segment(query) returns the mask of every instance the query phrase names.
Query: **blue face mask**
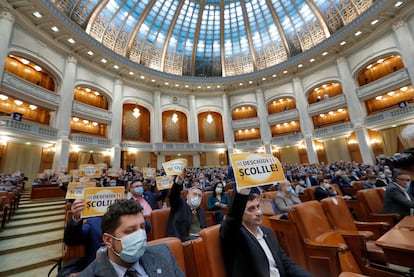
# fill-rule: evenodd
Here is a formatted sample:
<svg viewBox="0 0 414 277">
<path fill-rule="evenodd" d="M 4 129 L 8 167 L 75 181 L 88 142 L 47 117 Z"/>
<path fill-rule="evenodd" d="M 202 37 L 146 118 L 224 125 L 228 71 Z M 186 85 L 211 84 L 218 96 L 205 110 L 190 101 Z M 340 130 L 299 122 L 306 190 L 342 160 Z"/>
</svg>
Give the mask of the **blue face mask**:
<svg viewBox="0 0 414 277">
<path fill-rule="evenodd" d="M 134 190 L 135 194 L 140 195 L 142 195 L 144 191 L 143 187 L 141 186 L 137 186 L 139 187 L 135 187 Z"/>
<path fill-rule="evenodd" d="M 146 250 L 146 242 L 147 240 L 146 233 L 142 228 L 136 231 L 121 238 L 119 238 L 112 236 L 113 239 L 121 241 L 122 249 L 121 253 L 118 253 L 112 248 L 113 253 L 119 257 L 125 262 L 130 263 L 134 263 L 138 261 L 142 257 Z"/>
<path fill-rule="evenodd" d="M 288 186 L 286 190 L 288 193 L 293 194 L 295 193 L 294 188 L 293 190 L 292 186 Z"/>
</svg>

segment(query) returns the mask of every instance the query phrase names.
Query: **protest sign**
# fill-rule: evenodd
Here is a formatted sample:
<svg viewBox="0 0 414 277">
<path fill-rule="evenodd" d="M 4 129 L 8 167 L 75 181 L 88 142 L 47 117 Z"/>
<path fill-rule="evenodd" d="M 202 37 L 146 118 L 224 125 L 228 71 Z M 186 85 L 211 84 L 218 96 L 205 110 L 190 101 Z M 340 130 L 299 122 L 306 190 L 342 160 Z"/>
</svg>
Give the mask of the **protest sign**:
<svg viewBox="0 0 414 277">
<path fill-rule="evenodd" d="M 230 157 L 234 172 L 235 179 L 236 183 L 238 189 L 259 186 L 269 184 L 273 184 L 279 181 L 285 180 L 285 178 L 282 166 L 280 162 L 277 158 L 270 154 L 239 153 L 235 154 L 231 154 Z"/>
<path fill-rule="evenodd" d="M 169 175 L 165 176 L 160 176 L 156 177 L 156 180 L 157 188 L 159 191 L 171 188 L 173 184 L 173 181 L 171 176 Z"/>
<path fill-rule="evenodd" d="M 184 173 L 184 170 L 187 166 L 187 159 L 179 158 L 181 159 L 176 159 L 166 162 L 162 164 L 165 171 L 167 175 L 179 175 L 183 177 Z"/>
<path fill-rule="evenodd" d="M 94 178 L 100 178 L 102 173 L 101 165 L 89 164 L 81 164 L 79 168 L 79 176 L 83 177 Z"/>
<path fill-rule="evenodd" d="M 143 175 L 143 177 L 147 179 L 148 178 L 155 177 L 156 175 L 156 169 L 154 168 L 143 167 L 142 169 Z"/>
<path fill-rule="evenodd" d="M 83 198 L 83 189 L 87 187 L 95 187 L 96 183 L 94 182 L 70 182 L 68 185 L 66 194 L 65 199 L 79 199 Z"/>
<path fill-rule="evenodd" d="M 124 187 L 97 187 L 95 188 L 85 188 L 83 192 L 83 196 L 85 207 L 82 211 L 81 216 L 83 218 L 98 216 L 102 215 L 106 213 L 108 207 L 116 201 L 124 198 Z"/>
</svg>

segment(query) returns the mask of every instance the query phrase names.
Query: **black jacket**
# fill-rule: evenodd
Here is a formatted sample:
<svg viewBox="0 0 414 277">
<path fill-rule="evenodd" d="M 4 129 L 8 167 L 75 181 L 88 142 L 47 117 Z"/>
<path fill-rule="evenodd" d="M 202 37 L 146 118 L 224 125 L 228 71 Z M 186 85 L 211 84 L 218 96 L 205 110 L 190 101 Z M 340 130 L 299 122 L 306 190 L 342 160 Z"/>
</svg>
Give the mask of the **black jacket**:
<svg viewBox="0 0 414 277">
<path fill-rule="evenodd" d="M 270 275 L 268 260 L 264 251 L 257 240 L 246 228 L 242 226 L 242 219 L 248 196 L 243 195 L 236 193 L 233 204 L 228 214 L 225 218 L 221 225 L 220 234 L 223 254 L 225 261 L 228 277 L 267 277 Z M 269 229 L 264 226 L 260 227 L 263 232 L 264 238 L 272 253 L 281 277 L 311 277 L 312 275 L 301 268 L 290 259 L 280 247 L 277 242 L 274 233 Z"/>
</svg>

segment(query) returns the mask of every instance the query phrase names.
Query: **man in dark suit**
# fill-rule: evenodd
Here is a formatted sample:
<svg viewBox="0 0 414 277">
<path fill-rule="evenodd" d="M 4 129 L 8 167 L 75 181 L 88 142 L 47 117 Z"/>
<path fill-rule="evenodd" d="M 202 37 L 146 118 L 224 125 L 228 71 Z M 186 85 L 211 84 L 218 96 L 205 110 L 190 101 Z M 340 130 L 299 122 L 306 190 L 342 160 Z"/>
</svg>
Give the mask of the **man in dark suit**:
<svg viewBox="0 0 414 277">
<path fill-rule="evenodd" d="M 337 194 L 336 190 L 331 186 L 328 179 L 325 179 L 321 178 L 320 180 L 319 178 L 318 184 L 319 186 L 315 189 L 314 194 L 314 196 L 315 200 L 319 201 L 325 198 L 332 196 L 336 196 Z"/>
<path fill-rule="evenodd" d="M 171 211 L 168 219 L 167 228 L 167 236 L 174 236 L 179 238 L 183 241 L 189 240 L 198 237 L 198 234 L 201 229 L 206 227 L 205 211 L 199 207 L 202 199 L 202 192 L 199 187 L 194 186 L 189 189 L 185 200 L 181 195 L 183 188 L 183 179 L 178 176 L 170 191 L 169 200 Z"/>
<path fill-rule="evenodd" d="M 109 207 L 107 212 L 103 217 L 101 225 L 103 236 L 102 236 L 106 249 L 101 251 L 93 262 L 83 271 L 77 276 L 82 277 L 100 276 L 101 277 L 122 277 L 126 276 L 133 277 L 137 276 L 162 277 L 185 277 L 184 273 L 179 268 L 171 251 L 167 245 L 163 244 L 146 247 L 145 224 L 141 206 L 136 201 L 130 200 L 121 200 L 116 202 Z"/>
<path fill-rule="evenodd" d="M 241 277 L 245 276 L 264 277 L 282 276 L 301 277 L 313 276 L 291 261 L 278 244 L 272 230 L 262 226 L 263 216 L 260 207 L 259 200 L 252 194 L 250 194 L 250 189 L 243 189 L 240 193 L 236 193 L 233 203 L 228 214 L 224 219 L 221 225 L 220 234 L 222 249 L 228 277 Z"/>
<path fill-rule="evenodd" d="M 386 213 L 397 213 L 401 215 L 401 218 L 408 215 L 414 215 L 414 196 L 407 191 L 408 185 L 411 180 L 409 175 L 405 173 L 396 170 L 394 174 L 394 182 L 388 185 L 385 192 L 384 197 L 384 204 L 383 211 Z"/>
</svg>

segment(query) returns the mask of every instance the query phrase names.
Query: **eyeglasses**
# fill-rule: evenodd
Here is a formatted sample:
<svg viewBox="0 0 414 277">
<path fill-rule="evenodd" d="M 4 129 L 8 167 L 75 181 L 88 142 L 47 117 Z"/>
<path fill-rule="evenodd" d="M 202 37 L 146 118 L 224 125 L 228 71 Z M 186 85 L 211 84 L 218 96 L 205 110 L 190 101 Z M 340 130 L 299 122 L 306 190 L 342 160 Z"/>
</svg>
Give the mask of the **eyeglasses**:
<svg viewBox="0 0 414 277">
<path fill-rule="evenodd" d="M 406 181 L 407 182 L 411 181 L 411 179 L 407 178 L 398 178 L 398 180 Z"/>
</svg>

